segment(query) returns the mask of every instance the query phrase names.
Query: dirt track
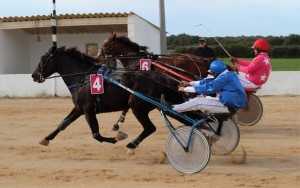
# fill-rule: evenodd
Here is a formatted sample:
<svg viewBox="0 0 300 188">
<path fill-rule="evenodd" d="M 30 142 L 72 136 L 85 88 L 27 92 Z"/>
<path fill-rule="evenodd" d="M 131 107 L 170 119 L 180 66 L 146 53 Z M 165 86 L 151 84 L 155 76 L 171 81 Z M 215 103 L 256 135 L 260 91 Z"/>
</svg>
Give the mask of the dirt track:
<svg viewBox="0 0 300 188">
<path fill-rule="evenodd" d="M 256 125 L 252 127 L 244 127 L 240 126 L 241 138 L 238 148 L 231 155 L 221 156 L 212 155 L 208 166 L 198 174 L 183 174 L 178 172 L 169 164 L 167 160 L 163 161 L 163 153 L 165 149 L 165 143 L 169 133 L 157 110 L 151 113 L 154 122 L 157 126 L 157 131 L 140 145 L 135 156 L 128 159 L 126 155 L 126 144 L 137 136 L 142 129 L 131 113 L 129 113 L 122 130 L 129 134 L 129 138 L 114 145 L 103 143 L 99 143 L 93 139 L 84 117 L 80 118 L 64 131 L 59 134 L 47 147 L 39 145 L 38 142 L 56 128 L 59 123 L 70 111 L 73 106 L 70 98 L 28 99 L 0 99 L 0 187 L 126 187 L 188 187 L 282 187 L 291 188 L 300 186 L 300 96 L 270 96 L 261 98 L 264 108 L 264 114 L 262 120 Z M 116 113 L 102 114 L 98 115 L 102 135 L 109 136 L 115 136 L 115 132 L 110 129 L 121 113 Z M 246 164 L 237 164 L 242 157 L 243 149 L 247 152 Z"/>
</svg>

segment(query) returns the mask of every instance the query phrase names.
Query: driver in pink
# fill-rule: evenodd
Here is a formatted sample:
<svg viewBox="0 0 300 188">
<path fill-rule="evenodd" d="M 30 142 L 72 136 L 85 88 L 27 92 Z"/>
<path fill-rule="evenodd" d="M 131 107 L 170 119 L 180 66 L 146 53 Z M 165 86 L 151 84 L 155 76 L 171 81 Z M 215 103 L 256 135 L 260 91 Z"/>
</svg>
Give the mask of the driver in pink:
<svg viewBox="0 0 300 188">
<path fill-rule="evenodd" d="M 257 88 L 261 86 L 265 83 L 266 83 L 269 77 L 272 67 L 270 59 L 268 55 L 269 47 L 268 41 L 262 38 L 261 38 L 257 40 L 253 43 L 252 49 L 253 47 L 254 51 L 256 57 L 251 61 L 244 60 L 237 58 L 233 57 L 229 57 L 231 62 L 236 62 L 240 65 L 239 66 L 233 65 L 231 67 L 238 70 L 238 71 L 246 73 L 246 75 L 245 76 L 239 75 L 239 78 L 244 88 Z"/>
</svg>

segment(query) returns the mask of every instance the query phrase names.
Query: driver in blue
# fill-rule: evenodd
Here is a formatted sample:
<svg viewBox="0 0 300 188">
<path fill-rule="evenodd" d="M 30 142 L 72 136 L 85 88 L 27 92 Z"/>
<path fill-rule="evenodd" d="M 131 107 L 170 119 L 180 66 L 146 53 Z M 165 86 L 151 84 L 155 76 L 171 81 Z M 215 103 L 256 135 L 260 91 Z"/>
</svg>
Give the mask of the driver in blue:
<svg viewBox="0 0 300 188">
<path fill-rule="evenodd" d="M 239 79 L 235 72 L 228 71 L 226 66 L 224 62 L 220 60 L 216 60 L 211 63 L 209 72 L 212 74 L 213 78 L 208 78 L 198 81 L 187 82 L 185 81 L 181 82 L 182 87 L 179 87 L 178 91 L 196 93 L 201 95 L 181 104 L 175 105 L 174 104 L 172 109 L 178 112 L 181 112 L 197 110 L 207 111 L 211 113 L 221 113 L 236 112 L 240 108 L 245 107 L 247 103 L 247 99 L 245 91 L 241 84 Z M 205 96 L 205 94 L 211 94 L 214 93 L 218 93 L 218 97 L 213 97 Z"/>
</svg>

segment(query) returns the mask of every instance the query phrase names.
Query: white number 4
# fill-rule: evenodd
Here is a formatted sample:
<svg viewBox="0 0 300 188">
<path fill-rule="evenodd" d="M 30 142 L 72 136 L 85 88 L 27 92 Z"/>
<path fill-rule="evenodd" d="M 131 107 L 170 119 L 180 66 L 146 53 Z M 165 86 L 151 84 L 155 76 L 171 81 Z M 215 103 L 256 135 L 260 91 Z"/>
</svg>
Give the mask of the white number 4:
<svg viewBox="0 0 300 188">
<path fill-rule="evenodd" d="M 100 91 L 102 87 L 102 86 L 100 82 L 100 78 L 98 77 L 97 76 L 92 86 L 94 88 L 98 90 L 96 91 Z"/>
<path fill-rule="evenodd" d="M 91 90 L 91 94 L 103 94 L 104 92 L 103 80 L 103 76 L 100 74 L 96 75 L 90 75 L 90 82 Z"/>
</svg>

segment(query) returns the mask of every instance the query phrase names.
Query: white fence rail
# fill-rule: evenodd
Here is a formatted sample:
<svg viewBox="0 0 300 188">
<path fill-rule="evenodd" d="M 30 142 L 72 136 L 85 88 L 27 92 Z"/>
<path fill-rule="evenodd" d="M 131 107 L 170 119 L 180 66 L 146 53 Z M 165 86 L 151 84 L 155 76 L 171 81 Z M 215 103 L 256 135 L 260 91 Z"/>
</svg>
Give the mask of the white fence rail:
<svg viewBox="0 0 300 188">
<path fill-rule="evenodd" d="M 70 96 L 70 92 L 60 77 L 53 79 L 47 80 L 43 83 L 39 84 L 33 81 L 30 74 L 4 74 L 0 76 L 0 97 L 38 97 L 59 96 L 61 97 Z M 277 72 L 272 72 L 270 76 L 269 80 L 257 93 L 257 95 L 300 95 L 300 71 L 285 71 L 283 72 L 279 71 Z"/>
</svg>

